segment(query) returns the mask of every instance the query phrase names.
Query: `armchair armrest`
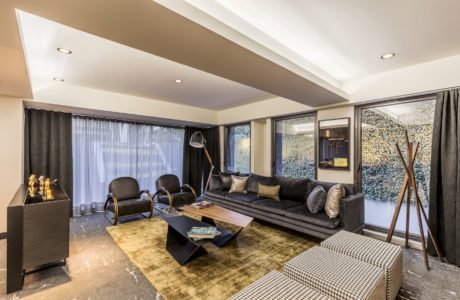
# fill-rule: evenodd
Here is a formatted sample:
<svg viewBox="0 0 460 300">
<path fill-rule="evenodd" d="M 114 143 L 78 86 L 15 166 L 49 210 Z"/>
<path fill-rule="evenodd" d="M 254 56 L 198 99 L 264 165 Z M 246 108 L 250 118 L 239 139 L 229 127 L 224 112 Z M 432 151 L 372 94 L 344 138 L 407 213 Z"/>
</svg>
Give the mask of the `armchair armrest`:
<svg viewBox="0 0 460 300">
<path fill-rule="evenodd" d="M 110 201 L 112 201 L 114 205 L 115 214 L 118 218 L 118 202 L 117 198 L 113 193 L 109 193 L 106 197 L 106 201 L 104 205 L 104 211 L 106 210 L 108 205 Z"/>
<path fill-rule="evenodd" d="M 143 190 L 142 189 L 139 193 L 139 197 L 143 195 L 144 194 L 146 194 L 148 199 L 152 201 L 153 201 L 153 199 L 151 195 L 149 190 L 147 189 Z"/>
<path fill-rule="evenodd" d="M 158 198 L 158 194 L 163 193 L 167 195 L 170 206 L 171 208 L 173 205 L 173 198 L 171 194 L 167 189 L 163 187 L 159 187 L 157 190 L 157 191 L 154 196 L 157 196 Z"/>
<path fill-rule="evenodd" d="M 364 225 L 365 208 L 364 207 L 364 196 L 361 192 L 356 194 L 350 195 L 345 197 L 340 200 L 340 212 L 339 216 L 341 223 L 344 227 L 345 230 L 353 232 L 359 231 L 363 229 Z"/>
<path fill-rule="evenodd" d="M 185 188 L 192 192 L 196 198 L 196 192 L 189 184 L 185 184 L 180 187 L 182 192 L 184 188 Z"/>
<path fill-rule="evenodd" d="M 112 193 L 108 193 L 106 197 L 106 200 L 104 206 L 104 210 L 105 210 L 108 204 L 112 199 L 112 202 L 114 197 L 115 197 Z"/>
</svg>

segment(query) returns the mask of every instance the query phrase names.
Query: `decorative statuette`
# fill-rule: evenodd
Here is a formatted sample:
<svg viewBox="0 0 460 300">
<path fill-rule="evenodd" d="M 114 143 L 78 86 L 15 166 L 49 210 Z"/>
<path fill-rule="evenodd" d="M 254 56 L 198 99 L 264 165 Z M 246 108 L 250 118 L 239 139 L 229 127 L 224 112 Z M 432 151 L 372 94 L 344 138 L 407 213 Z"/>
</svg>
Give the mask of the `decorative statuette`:
<svg viewBox="0 0 460 300">
<path fill-rule="evenodd" d="M 37 184 L 37 179 L 35 174 L 31 174 L 28 179 L 28 186 L 32 188 L 33 187 Z"/>
</svg>

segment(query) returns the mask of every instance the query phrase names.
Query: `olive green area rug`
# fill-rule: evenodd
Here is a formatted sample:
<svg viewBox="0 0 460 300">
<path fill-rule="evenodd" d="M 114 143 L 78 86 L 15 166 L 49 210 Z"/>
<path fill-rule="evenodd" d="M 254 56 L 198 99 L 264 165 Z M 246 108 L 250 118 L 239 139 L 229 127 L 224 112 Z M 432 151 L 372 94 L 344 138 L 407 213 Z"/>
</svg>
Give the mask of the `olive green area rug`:
<svg viewBox="0 0 460 300">
<path fill-rule="evenodd" d="M 158 292 L 167 300 L 204 299 L 226 299 L 273 269 L 282 270 L 284 263 L 300 253 L 316 245 L 319 240 L 291 231 L 254 221 L 240 233 L 238 237 L 220 249 L 209 242 L 204 247 L 209 253 L 200 257 L 183 266 L 179 265 L 175 260 L 165 249 L 167 229 L 167 224 L 158 217 L 140 220 L 106 228 L 114 240 L 147 278 Z"/>
</svg>

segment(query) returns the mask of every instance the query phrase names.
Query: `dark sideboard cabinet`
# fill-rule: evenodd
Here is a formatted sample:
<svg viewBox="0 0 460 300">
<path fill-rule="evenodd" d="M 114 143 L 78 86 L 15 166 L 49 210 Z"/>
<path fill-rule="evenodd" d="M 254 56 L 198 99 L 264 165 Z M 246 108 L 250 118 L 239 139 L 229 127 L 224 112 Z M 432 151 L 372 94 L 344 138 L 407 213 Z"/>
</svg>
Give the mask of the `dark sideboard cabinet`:
<svg viewBox="0 0 460 300">
<path fill-rule="evenodd" d="M 45 200 L 37 193 L 31 193 L 26 185 L 21 184 L 7 208 L 7 293 L 11 293 L 22 289 L 24 275 L 26 271 L 35 270 L 53 263 L 63 262 L 69 255 L 69 233 L 70 199 L 59 184 L 53 184 L 51 187 L 53 199 Z"/>
</svg>

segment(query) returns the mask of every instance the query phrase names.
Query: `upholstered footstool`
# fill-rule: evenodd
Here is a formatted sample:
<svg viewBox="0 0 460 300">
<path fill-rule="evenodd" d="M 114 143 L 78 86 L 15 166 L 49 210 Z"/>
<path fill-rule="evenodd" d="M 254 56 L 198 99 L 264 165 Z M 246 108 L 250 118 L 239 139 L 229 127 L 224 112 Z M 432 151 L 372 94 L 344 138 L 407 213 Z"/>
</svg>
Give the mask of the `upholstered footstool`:
<svg viewBox="0 0 460 300">
<path fill-rule="evenodd" d="M 304 299 L 331 299 L 310 288 L 299 283 L 287 277 L 281 273 L 276 271 L 272 271 L 251 284 L 231 297 L 232 300 L 276 300 L 281 299 L 285 300 Z"/>
<path fill-rule="evenodd" d="M 322 242 L 321 246 L 329 249 L 355 258 L 381 268 L 384 270 L 386 287 L 386 299 L 389 300 L 395 299 L 401 286 L 402 278 L 402 268 L 403 255 L 401 247 L 368 237 L 345 231 L 341 231 Z"/>
<path fill-rule="evenodd" d="M 352 299 L 357 300 L 361 299 L 380 300 L 385 300 L 385 288 L 384 273 L 382 269 L 346 255 L 324 248 L 318 246 L 310 249 L 302 253 L 285 264 L 284 273 L 289 277 L 321 293 L 329 296 L 335 299 Z"/>
</svg>

